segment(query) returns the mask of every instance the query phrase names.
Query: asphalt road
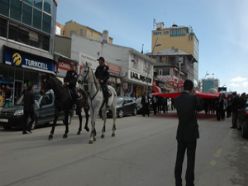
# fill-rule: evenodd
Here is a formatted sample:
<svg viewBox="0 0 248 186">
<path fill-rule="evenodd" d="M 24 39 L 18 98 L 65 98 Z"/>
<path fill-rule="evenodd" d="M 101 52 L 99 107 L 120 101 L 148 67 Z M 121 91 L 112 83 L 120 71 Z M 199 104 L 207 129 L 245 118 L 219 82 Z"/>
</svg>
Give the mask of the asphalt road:
<svg viewBox="0 0 248 186">
<path fill-rule="evenodd" d="M 88 144 L 89 134 L 84 131 L 80 136 L 76 135 L 77 129 L 77 120 L 73 120 L 68 139 L 62 139 L 64 126 L 57 126 L 53 141 L 48 141 L 49 127 L 34 130 L 32 134 L 26 135 L 22 135 L 20 131 L 6 131 L 0 130 L 0 186 L 109 186 L 174 186 L 174 167 L 176 151 L 176 142 L 175 138 L 177 123 L 177 119 L 173 118 L 157 117 L 147 117 L 137 116 L 135 117 L 127 117 L 117 120 L 117 126 L 116 137 L 111 137 L 111 120 L 108 120 L 106 136 L 105 139 L 100 139 L 100 128 L 102 124 L 101 120 L 97 120 L 97 141 L 93 144 Z M 199 121 L 200 129 L 200 138 L 198 141 L 196 156 L 196 171 L 195 169 L 196 186 L 248 186 L 248 165 L 247 161 L 248 153 L 248 140 L 242 139 L 238 131 L 228 128 L 231 126 L 230 119 L 224 121 L 218 122 L 214 119 L 204 119 Z M 184 167 L 183 178 L 185 172 Z"/>
</svg>

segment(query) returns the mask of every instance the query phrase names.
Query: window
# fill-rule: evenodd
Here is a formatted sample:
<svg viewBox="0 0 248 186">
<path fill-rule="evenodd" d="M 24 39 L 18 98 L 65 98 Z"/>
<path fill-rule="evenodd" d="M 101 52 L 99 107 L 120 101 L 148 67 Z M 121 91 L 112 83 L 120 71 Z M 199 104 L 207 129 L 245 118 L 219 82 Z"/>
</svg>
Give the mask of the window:
<svg viewBox="0 0 248 186">
<path fill-rule="evenodd" d="M 159 69 L 158 75 L 163 75 L 163 69 Z"/>
<path fill-rule="evenodd" d="M 48 13 L 51 13 L 51 4 L 52 4 L 51 0 L 44 0 L 44 11 Z"/>
<path fill-rule="evenodd" d="M 10 7 L 10 17 L 12 18 L 20 21 L 21 19 L 21 12 L 22 4 L 20 0 L 11 0 Z"/>
<path fill-rule="evenodd" d="M 48 33 L 50 33 L 51 29 L 51 16 L 47 15 L 48 14 L 43 13 L 43 19 L 42 30 Z"/>
<path fill-rule="evenodd" d="M 45 50 L 49 51 L 49 47 L 50 49 L 49 45 L 50 41 L 49 43 L 50 39 L 50 37 L 48 36 L 43 36 L 42 44 L 42 48 Z"/>
<path fill-rule="evenodd" d="M 0 18 L 0 36 L 7 37 L 7 21 L 3 19 Z"/>
<path fill-rule="evenodd" d="M 42 0 L 34 0 L 34 6 L 39 9 L 42 10 Z"/>
<path fill-rule="evenodd" d="M 22 22 L 26 24 L 31 25 L 32 21 L 32 7 L 28 5 L 27 6 L 24 2 L 23 4 L 22 15 Z"/>
<path fill-rule="evenodd" d="M 138 56 L 134 55 L 133 54 L 133 59 L 131 60 L 132 64 L 132 67 L 136 69 L 138 69 Z"/>
<path fill-rule="evenodd" d="M 36 28 L 40 29 L 41 27 L 41 11 L 34 9 L 33 12 L 33 26 Z"/>
<path fill-rule="evenodd" d="M 0 14 L 2 14 L 6 16 L 9 16 L 9 0 L 0 0 L 0 6 L 1 4 L 0 9 Z"/>
</svg>

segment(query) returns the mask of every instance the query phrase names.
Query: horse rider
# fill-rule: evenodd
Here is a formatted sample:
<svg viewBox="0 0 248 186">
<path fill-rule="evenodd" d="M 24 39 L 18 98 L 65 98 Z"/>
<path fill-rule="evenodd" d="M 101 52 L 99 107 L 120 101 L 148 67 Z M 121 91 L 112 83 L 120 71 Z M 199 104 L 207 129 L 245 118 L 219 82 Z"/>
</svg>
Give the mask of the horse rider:
<svg viewBox="0 0 248 186">
<path fill-rule="evenodd" d="M 76 88 L 76 84 L 78 79 L 78 75 L 76 71 L 74 70 L 69 70 L 68 72 L 67 70 L 66 76 L 64 78 L 64 82 L 65 86 L 69 88 L 71 95 L 73 101 L 75 101 L 80 97 L 77 92 Z"/>
<path fill-rule="evenodd" d="M 99 61 L 99 65 L 96 70 L 95 73 L 95 75 L 99 82 L 103 93 L 104 101 L 102 105 L 104 105 L 106 102 L 106 107 L 108 107 L 108 102 L 109 96 L 108 89 L 107 85 L 109 77 L 109 71 L 108 73 L 109 68 L 105 63 L 105 59 L 102 57 L 98 57 L 100 58 L 96 61 Z"/>
</svg>

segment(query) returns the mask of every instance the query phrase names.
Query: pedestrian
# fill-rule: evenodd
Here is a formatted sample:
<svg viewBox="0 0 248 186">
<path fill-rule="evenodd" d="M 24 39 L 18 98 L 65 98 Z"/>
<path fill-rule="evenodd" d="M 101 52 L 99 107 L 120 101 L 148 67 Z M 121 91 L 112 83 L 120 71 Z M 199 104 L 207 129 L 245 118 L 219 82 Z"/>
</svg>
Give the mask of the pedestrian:
<svg viewBox="0 0 248 186">
<path fill-rule="evenodd" d="M 149 97 L 144 94 L 142 97 L 141 101 L 142 107 L 142 114 L 145 118 L 146 113 L 148 117 L 149 117 L 150 112 L 149 108 L 150 102 L 149 101 Z"/>
<path fill-rule="evenodd" d="M 31 134 L 32 125 L 35 119 L 34 106 L 35 101 L 34 100 L 33 85 L 31 84 L 29 84 L 24 92 L 24 117 L 23 128 L 22 132 L 23 134 L 27 134 L 29 131 Z M 29 118 L 31 119 L 29 122 Z"/>
<path fill-rule="evenodd" d="M 103 93 L 104 101 L 102 105 L 103 106 L 105 102 L 107 108 L 108 106 L 108 97 L 109 99 L 108 87 L 107 87 L 109 76 L 110 76 L 108 71 L 109 69 L 109 68 L 105 63 L 105 59 L 103 57 L 99 57 L 98 62 L 99 60 L 99 65 L 96 70 L 95 73 L 95 75 L 99 82 Z"/>
<path fill-rule="evenodd" d="M 197 144 L 197 140 L 199 137 L 199 133 L 197 119 L 197 111 L 200 111 L 202 108 L 199 98 L 193 94 L 193 89 L 194 85 L 191 80 L 185 80 L 184 85 L 184 90 L 181 95 L 175 98 L 174 103 L 175 108 L 176 108 L 179 121 L 176 138 L 177 140 L 177 153 L 175 167 L 175 178 L 176 186 L 182 186 L 182 180 L 181 176 L 183 163 L 185 152 L 187 149 L 187 167 L 185 179 L 186 179 L 186 186 L 194 186 L 194 179 L 195 157 L 195 153 Z"/>
<path fill-rule="evenodd" d="M 239 105 L 240 100 L 239 102 L 240 99 L 236 92 L 233 92 L 232 96 L 232 100 L 231 107 L 232 112 L 231 117 L 232 115 L 232 125 L 233 126 L 229 127 L 234 129 L 237 128 L 238 112 L 239 107 L 240 103 Z"/>
</svg>

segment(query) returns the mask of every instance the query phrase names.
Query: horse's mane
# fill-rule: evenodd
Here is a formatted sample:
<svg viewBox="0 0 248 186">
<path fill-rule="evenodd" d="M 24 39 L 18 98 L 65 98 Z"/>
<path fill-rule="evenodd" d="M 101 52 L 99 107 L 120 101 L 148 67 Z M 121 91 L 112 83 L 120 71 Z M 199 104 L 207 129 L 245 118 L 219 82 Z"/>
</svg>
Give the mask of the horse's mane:
<svg viewBox="0 0 248 186">
<path fill-rule="evenodd" d="M 95 76 L 91 67 L 89 67 L 89 76 L 92 80 L 93 78 L 93 82 L 91 82 L 96 84 L 96 88 L 99 89 L 100 87 L 99 81 L 97 80 Z"/>
</svg>

